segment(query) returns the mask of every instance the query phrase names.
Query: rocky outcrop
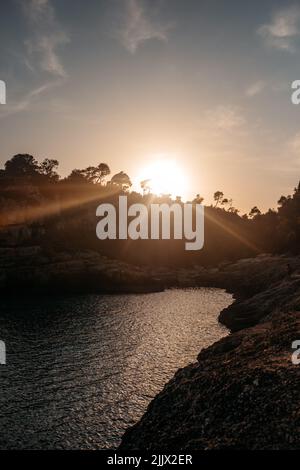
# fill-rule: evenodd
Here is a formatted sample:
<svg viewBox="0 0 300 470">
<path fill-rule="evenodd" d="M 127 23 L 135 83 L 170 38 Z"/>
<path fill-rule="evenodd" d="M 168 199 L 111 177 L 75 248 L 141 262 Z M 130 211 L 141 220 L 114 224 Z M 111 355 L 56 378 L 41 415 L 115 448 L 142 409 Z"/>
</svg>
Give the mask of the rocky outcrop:
<svg viewBox="0 0 300 470">
<path fill-rule="evenodd" d="M 235 275 L 238 283 L 235 288 L 244 294 L 236 302 L 221 313 L 220 319 L 235 332 L 199 353 L 198 362 L 181 369 L 152 402 L 140 422 L 125 433 L 120 448 L 125 451 L 174 449 L 179 450 L 224 449 L 300 449 L 300 403 L 298 398 L 300 382 L 300 365 L 292 364 L 292 343 L 300 338 L 300 280 L 298 272 L 299 258 L 279 257 L 261 257 L 254 260 L 241 261 L 218 270 L 218 282 L 222 281 L 223 272 L 228 272 L 228 286 Z"/>
<path fill-rule="evenodd" d="M 237 331 L 241 329 L 255 325 L 277 306 L 284 308 L 287 304 L 293 308 L 292 301 L 295 293 L 299 289 L 300 279 L 300 257 L 283 255 L 275 256 L 264 254 L 253 258 L 243 259 L 233 263 L 223 263 L 217 267 L 207 268 L 196 266 L 189 269 L 175 269 L 171 272 L 162 268 L 155 273 L 167 286 L 190 287 L 215 287 L 224 288 L 235 295 L 236 301 L 220 313 L 220 321 L 232 331 Z"/>
<path fill-rule="evenodd" d="M 288 278 L 273 284 L 267 289 L 245 300 L 236 301 L 233 305 L 223 310 L 219 317 L 220 322 L 227 326 L 232 331 L 238 331 L 244 328 L 247 328 L 265 320 L 268 315 L 276 310 L 285 311 L 297 309 L 300 307 L 300 301 L 299 297 L 300 289 L 300 275 L 299 278 Z"/>
<path fill-rule="evenodd" d="M 102 255 L 95 251 L 87 250 L 77 251 L 73 250 L 65 251 L 43 248 L 38 244 L 32 245 L 14 243 L 0 247 L 0 292 L 9 292 L 15 289 L 20 291 L 45 292 L 79 293 L 104 292 L 108 293 L 121 292 L 149 292 L 162 290 L 171 287 L 201 287 L 205 286 L 225 288 L 236 295 L 240 300 L 261 292 L 271 283 L 279 282 L 287 276 L 287 265 L 291 271 L 300 270 L 300 259 L 282 256 L 261 255 L 257 257 L 239 261 L 235 263 L 224 263 L 218 267 L 206 268 L 199 266 L 195 266 L 187 268 L 175 268 L 165 267 L 155 268 L 134 266 L 118 260 L 114 260 Z M 237 315 L 238 302 L 222 313 L 222 322 L 233 330 L 246 326 L 250 326 L 256 323 L 256 315 L 251 310 L 251 300 L 248 307 L 244 304 L 244 315 Z M 10 226 L 9 241 L 22 241 L 30 231 L 31 239 L 33 231 L 38 233 L 43 227 L 14 226 L 13 234 Z"/>
<path fill-rule="evenodd" d="M 70 293 L 74 294 L 83 293 L 136 293 L 160 291 L 164 289 L 162 282 L 150 274 L 147 270 L 109 259 L 93 251 L 70 252 L 51 252 L 43 250 L 40 246 L 31 246 L 27 247 L 12 247 L 0 248 L 0 292 L 7 295 L 11 292 L 34 293 Z"/>
</svg>

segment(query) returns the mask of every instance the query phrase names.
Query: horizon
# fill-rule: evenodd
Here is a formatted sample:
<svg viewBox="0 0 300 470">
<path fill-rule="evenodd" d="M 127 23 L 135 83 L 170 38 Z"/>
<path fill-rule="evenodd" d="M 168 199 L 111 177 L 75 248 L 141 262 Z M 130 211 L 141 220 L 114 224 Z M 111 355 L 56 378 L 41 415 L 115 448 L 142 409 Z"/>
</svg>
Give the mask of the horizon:
<svg viewBox="0 0 300 470">
<path fill-rule="evenodd" d="M 3 5 L 0 79 L 5 81 L 7 88 L 7 103 L 0 106 L 0 136 L 2 144 L 1 166 L 16 153 L 28 153 L 38 159 L 55 158 L 60 162 L 59 173 L 66 177 L 73 168 L 82 168 L 104 162 L 110 166 L 112 174 L 122 170 L 129 174 L 137 190 L 138 179 L 159 155 L 164 155 L 164 160 L 175 161 L 188 183 L 183 198 L 187 200 L 199 194 L 209 202 L 214 192 L 220 190 L 243 212 L 248 212 L 255 204 L 263 211 L 276 208 L 279 196 L 290 194 L 299 181 L 299 129 L 297 125 L 298 109 L 291 101 L 291 83 L 298 78 L 298 64 L 300 49 L 300 7 L 297 2 L 267 1 L 262 6 L 258 1 L 245 6 L 236 1 L 204 2 L 169 0 L 150 2 L 146 0 L 103 1 L 90 0 L 88 9 L 83 9 L 80 0 L 60 2 L 56 0 L 29 0 L 24 4 L 13 0 Z"/>
</svg>

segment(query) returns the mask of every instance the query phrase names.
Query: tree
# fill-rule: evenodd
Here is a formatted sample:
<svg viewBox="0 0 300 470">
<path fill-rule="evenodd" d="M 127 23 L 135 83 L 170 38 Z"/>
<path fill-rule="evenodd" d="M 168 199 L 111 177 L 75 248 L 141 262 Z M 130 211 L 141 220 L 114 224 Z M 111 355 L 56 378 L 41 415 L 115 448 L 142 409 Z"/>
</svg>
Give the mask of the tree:
<svg viewBox="0 0 300 470">
<path fill-rule="evenodd" d="M 220 191 L 216 191 L 214 194 L 214 196 L 215 206 L 213 207 L 217 207 L 220 202 L 221 204 L 221 200 L 222 201 L 224 197 L 224 193 Z"/>
<path fill-rule="evenodd" d="M 222 205 L 224 206 L 229 204 L 229 200 L 227 198 L 223 198 L 225 199 L 222 199 L 221 204 Z"/>
<path fill-rule="evenodd" d="M 147 179 L 140 182 L 140 184 L 141 188 L 143 192 L 143 195 L 149 194 L 151 190 L 151 188 L 150 184 L 151 180 L 149 179 Z"/>
<path fill-rule="evenodd" d="M 29 177 L 35 176 L 39 174 L 39 166 L 37 160 L 32 156 L 28 154 L 17 154 L 5 163 L 5 170 L 6 176 L 13 177 L 20 177 L 24 176 Z"/>
<path fill-rule="evenodd" d="M 231 205 L 228 209 L 228 212 L 235 214 L 238 214 L 239 212 L 239 210 L 235 208 L 235 207 Z"/>
<path fill-rule="evenodd" d="M 92 178 L 93 183 L 100 184 L 102 185 L 104 180 L 110 173 L 111 172 L 109 166 L 105 163 L 100 163 L 98 166 L 94 167 Z"/>
<path fill-rule="evenodd" d="M 128 191 L 132 185 L 132 183 L 128 175 L 122 171 L 121 172 L 114 175 L 111 180 L 110 183 L 112 185 L 118 186 L 120 189 L 124 191 Z"/>
<path fill-rule="evenodd" d="M 86 178 L 85 170 L 74 169 L 71 173 L 66 179 L 65 181 L 76 185 L 81 184 L 88 183 L 87 176 Z"/>
<path fill-rule="evenodd" d="M 57 181 L 59 178 L 59 176 L 55 170 L 58 166 L 59 164 L 58 160 L 45 158 L 39 166 L 39 170 L 41 174 L 45 175 L 48 179 L 55 180 Z"/>
<path fill-rule="evenodd" d="M 221 205 L 225 206 L 229 206 L 228 207 L 227 211 L 232 213 L 236 213 L 236 215 L 239 211 L 233 205 L 233 199 L 224 198 L 221 202 Z"/>
<path fill-rule="evenodd" d="M 192 202 L 195 204 L 202 204 L 204 200 L 204 198 L 199 195 L 201 194 L 197 194 L 195 198 L 194 198 Z"/>
<path fill-rule="evenodd" d="M 249 215 L 249 217 L 252 218 L 257 217 L 255 216 L 261 215 L 261 212 L 257 206 L 255 206 L 250 210 Z"/>
<path fill-rule="evenodd" d="M 89 182 L 93 182 L 94 175 L 95 169 L 95 167 L 91 166 L 88 167 L 82 170 L 76 170 L 81 173 L 81 174 L 85 179 L 85 180 Z"/>
<path fill-rule="evenodd" d="M 100 163 L 98 166 L 94 167 L 95 166 L 90 166 L 83 170 L 82 171 L 87 180 L 95 184 L 103 184 L 105 177 L 109 175 L 110 174 L 110 170 L 109 166 L 105 163 Z"/>
<path fill-rule="evenodd" d="M 100 182 L 100 184 L 104 184 L 103 183 L 104 178 L 108 176 L 111 172 L 110 168 L 109 167 L 106 163 L 100 163 L 97 168 L 97 178 L 98 178 L 96 182 Z"/>
<path fill-rule="evenodd" d="M 290 196 L 286 197 L 285 196 L 281 196 L 279 200 L 278 201 L 278 205 L 281 207 L 283 207 L 291 197 Z"/>
</svg>

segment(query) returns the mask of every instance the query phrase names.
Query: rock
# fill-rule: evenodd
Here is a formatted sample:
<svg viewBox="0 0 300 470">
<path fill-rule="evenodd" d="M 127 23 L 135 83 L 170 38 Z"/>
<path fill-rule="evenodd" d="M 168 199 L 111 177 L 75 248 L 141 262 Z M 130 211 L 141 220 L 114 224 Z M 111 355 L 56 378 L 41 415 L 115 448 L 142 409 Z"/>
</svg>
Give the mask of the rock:
<svg viewBox="0 0 300 470">
<path fill-rule="evenodd" d="M 219 319 L 235 332 L 199 353 L 198 362 L 179 370 L 158 396 L 150 404 L 146 413 L 138 423 L 125 432 L 119 450 L 126 451 L 161 451 L 176 448 L 176 452 L 209 449 L 300 449 L 300 403 L 298 398 L 300 382 L 300 367 L 292 363 L 292 342 L 300 338 L 300 282 L 294 275 L 287 276 L 285 267 L 289 257 L 272 257 L 265 255 L 252 260 L 245 260 L 223 267 L 218 274 L 217 284 L 231 286 L 235 282 L 235 288 L 239 293 L 239 300 L 222 312 Z M 299 269 L 300 257 L 292 259 L 294 269 Z M 201 273 L 202 279 L 206 280 L 205 273 Z M 227 278 L 222 277 L 227 271 Z"/>
<path fill-rule="evenodd" d="M 155 292 L 164 290 L 164 284 L 146 270 L 104 257 L 98 253 L 90 251 L 48 253 L 39 246 L 30 247 L 13 247 L 0 249 L 0 292 L 4 295 L 16 290 L 23 293 L 76 293 L 132 293 Z"/>
<path fill-rule="evenodd" d="M 153 451 L 175 448 L 179 451 L 185 451 L 209 449 L 300 449 L 300 408 L 298 396 L 300 381 L 300 367 L 291 363 L 291 339 L 300 338 L 300 312 L 289 312 L 290 326 L 287 330 L 284 321 L 286 314 L 277 314 L 273 321 L 233 334 L 200 353 L 197 363 L 180 370 L 150 405 L 146 413 L 139 423 L 125 433 L 120 447 L 122 451 L 142 450 Z"/>
</svg>

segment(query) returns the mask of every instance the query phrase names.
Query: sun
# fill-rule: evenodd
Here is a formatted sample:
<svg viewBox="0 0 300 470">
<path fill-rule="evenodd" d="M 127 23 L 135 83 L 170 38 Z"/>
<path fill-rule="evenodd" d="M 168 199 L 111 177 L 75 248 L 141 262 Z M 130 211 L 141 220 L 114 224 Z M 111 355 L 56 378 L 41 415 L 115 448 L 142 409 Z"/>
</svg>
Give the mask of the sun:
<svg viewBox="0 0 300 470">
<path fill-rule="evenodd" d="M 185 173 L 175 160 L 169 159 L 157 159 L 152 162 L 142 170 L 138 178 L 139 185 L 143 181 L 147 181 L 146 186 L 151 192 L 151 193 L 159 195 L 164 194 L 164 195 L 169 194 L 173 197 L 180 196 L 184 197 L 187 189 L 187 183 Z"/>
</svg>

